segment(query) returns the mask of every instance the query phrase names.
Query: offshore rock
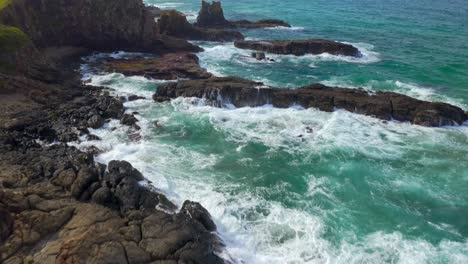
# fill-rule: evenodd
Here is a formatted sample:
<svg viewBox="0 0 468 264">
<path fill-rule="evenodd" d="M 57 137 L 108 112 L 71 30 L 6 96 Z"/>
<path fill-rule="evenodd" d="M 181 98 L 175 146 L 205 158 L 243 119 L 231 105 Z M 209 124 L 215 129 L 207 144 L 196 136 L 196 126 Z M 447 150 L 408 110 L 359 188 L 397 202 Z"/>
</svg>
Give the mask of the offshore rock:
<svg viewBox="0 0 468 264">
<path fill-rule="evenodd" d="M 221 5 L 221 2 L 217 1 L 213 1 L 211 4 L 203 0 L 202 5 L 197 18 L 196 26 L 208 28 L 246 28 L 250 29 L 255 28 L 282 27 L 290 27 L 290 25 L 282 20 L 272 19 L 259 20 L 254 22 L 245 20 L 235 21 L 229 21 L 225 19 L 224 12 Z"/>
<path fill-rule="evenodd" d="M 214 106 L 220 107 L 231 104 L 237 107 L 254 106 L 260 106 L 271 103 L 274 107 L 285 108 L 295 105 L 299 105 L 305 108 L 316 108 L 320 110 L 330 112 L 336 109 L 344 109 L 348 111 L 374 117 L 385 120 L 395 120 L 403 122 L 410 122 L 414 124 L 431 127 L 451 125 L 459 125 L 466 121 L 468 117 L 463 110 L 458 107 L 444 103 L 423 101 L 393 92 L 377 92 L 372 94 L 365 90 L 334 87 L 328 87 L 320 84 L 316 84 L 295 89 L 282 89 L 266 87 L 261 83 L 251 81 L 235 77 L 214 77 L 204 80 L 190 80 L 167 84 L 158 88 L 153 97 L 154 100 L 160 102 L 179 97 L 192 97 L 203 98 Z"/>
<path fill-rule="evenodd" d="M 278 54 L 301 56 L 307 54 L 319 54 L 326 53 L 334 55 L 340 55 L 356 57 L 362 56 L 359 50 L 355 47 L 351 45 L 333 41 L 318 39 L 311 39 L 309 40 L 294 40 L 272 41 L 237 41 L 234 43 L 235 47 L 242 49 L 246 49 L 271 53 Z"/>
<path fill-rule="evenodd" d="M 184 39 L 192 40 L 215 41 L 228 41 L 241 40 L 245 38 L 240 32 L 231 30 L 219 29 L 208 29 L 195 26 L 189 23 L 186 18 L 183 14 L 177 11 L 173 10 L 168 10 L 166 11 L 162 11 L 158 20 L 158 26 L 160 34 L 162 34 Z"/>
<path fill-rule="evenodd" d="M 112 59 L 105 63 L 104 69 L 111 72 L 114 71 L 130 76 L 135 76 L 135 75 L 148 77 L 165 80 L 174 80 L 180 78 L 199 79 L 208 78 L 212 75 L 199 66 L 199 60 L 195 54 L 181 52 L 183 53 L 170 53 L 157 58 L 147 58 L 139 57 L 128 59 Z"/>
</svg>

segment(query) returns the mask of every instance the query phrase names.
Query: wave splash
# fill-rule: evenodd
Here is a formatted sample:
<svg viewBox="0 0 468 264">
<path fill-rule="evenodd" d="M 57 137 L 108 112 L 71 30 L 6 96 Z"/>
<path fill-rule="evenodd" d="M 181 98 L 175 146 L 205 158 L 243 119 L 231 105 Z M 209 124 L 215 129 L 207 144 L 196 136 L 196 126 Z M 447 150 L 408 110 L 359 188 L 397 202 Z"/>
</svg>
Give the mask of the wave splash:
<svg viewBox="0 0 468 264">
<path fill-rule="evenodd" d="M 254 192 L 243 189 L 238 183 L 227 181 L 230 175 L 216 169 L 223 157 L 218 154 L 206 153 L 190 147 L 177 144 L 173 139 L 164 140 L 172 134 L 177 134 L 181 140 L 193 129 L 211 128 L 234 144 L 232 151 L 243 152 L 246 145 L 257 142 L 276 150 L 326 153 L 336 148 L 352 150 L 370 157 L 384 157 L 390 159 L 400 159 L 407 147 L 406 142 L 408 137 L 430 142 L 436 139 L 440 142 L 452 142 L 443 137 L 450 137 L 450 133 L 442 129 L 425 128 L 393 123 L 386 124 L 373 119 L 344 112 L 326 113 L 314 110 L 288 109 L 277 109 L 270 107 L 222 109 L 205 106 L 202 101 L 190 98 L 179 98 L 168 104 L 155 104 L 150 99 L 124 103 L 130 112 L 137 111 L 141 126 L 142 142 L 131 142 L 126 136 L 127 130 L 114 120 L 104 128 L 90 131 L 100 137 L 102 141 L 80 143 L 79 147 L 84 147 L 90 143 L 106 151 L 96 158 L 99 162 L 107 162 L 113 159 L 124 159 L 130 161 L 175 202 L 180 205 L 186 199 L 201 202 L 210 212 L 218 225 L 220 234 L 228 247 L 223 256 L 237 263 L 419 263 L 466 263 L 468 259 L 466 252 L 468 242 L 441 241 L 437 246 L 421 239 L 409 239 L 398 232 L 375 232 L 359 239 L 349 232 L 337 245 L 324 237 L 327 231 L 326 216 L 329 212 L 317 207 L 312 212 L 286 206 L 282 203 L 265 199 L 260 193 L 287 193 L 287 184 Z M 148 96 L 147 84 L 154 86 L 157 82 L 138 77 L 125 77 L 118 74 L 91 77 L 91 84 L 109 86 L 118 94 L 131 93 Z M 310 200 L 317 195 L 324 195 L 339 207 L 339 202 L 327 179 L 310 175 L 308 179 Z M 156 130 L 151 124 L 156 118 L 163 127 L 172 130 L 168 132 Z M 244 164 L 256 164 L 250 156 L 237 161 Z M 461 147 L 454 142 L 453 149 Z"/>
</svg>

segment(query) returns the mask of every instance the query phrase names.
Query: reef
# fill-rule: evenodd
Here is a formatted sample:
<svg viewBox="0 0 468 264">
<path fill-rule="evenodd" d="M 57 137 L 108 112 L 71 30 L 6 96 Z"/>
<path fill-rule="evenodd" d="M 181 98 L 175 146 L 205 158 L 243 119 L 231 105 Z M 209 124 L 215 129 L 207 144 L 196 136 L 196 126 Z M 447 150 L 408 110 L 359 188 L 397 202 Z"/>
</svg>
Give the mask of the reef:
<svg viewBox="0 0 468 264">
<path fill-rule="evenodd" d="M 214 77 L 203 80 L 189 80 L 172 83 L 159 87 L 153 97 L 155 101 L 162 102 L 178 97 L 195 97 L 204 99 L 213 106 L 222 107 L 230 104 L 237 107 L 258 106 L 269 104 L 279 108 L 287 108 L 293 106 L 301 106 L 305 108 L 316 108 L 323 111 L 331 112 L 339 109 L 387 120 L 393 120 L 425 126 L 434 127 L 450 125 L 459 125 L 466 121 L 468 117 L 463 110 L 458 107 L 446 103 L 428 102 L 419 100 L 400 94 L 392 92 L 378 92 L 374 93 L 361 89 L 353 89 L 337 87 L 329 87 L 319 84 L 315 84 L 294 89 L 268 87 L 261 83 L 235 77 Z"/>
</svg>

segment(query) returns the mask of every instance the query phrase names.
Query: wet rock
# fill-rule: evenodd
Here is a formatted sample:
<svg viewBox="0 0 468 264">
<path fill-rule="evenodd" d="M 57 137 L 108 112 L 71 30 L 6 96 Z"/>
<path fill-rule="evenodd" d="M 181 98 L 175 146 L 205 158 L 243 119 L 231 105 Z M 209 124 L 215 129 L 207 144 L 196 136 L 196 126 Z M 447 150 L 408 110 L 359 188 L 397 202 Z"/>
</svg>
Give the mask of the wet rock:
<svg viewBox="0 0 468 264">
<path fill-rule="evenodd" d="M 102 139 L 98 136 L 93 134 L 89 134 L 88 136 L 87 134 L 87 139 L 90 141 L 98 141 Z"/>
<path fill-rule="evenodd" d="M 460 125 L 468 119 L 463 110 L 450 104 L 442 103 L 426 102 L 393 92 L 378 92 L 373 94 L 361 89 L 353 89 L 337 87 L 328 87 L 320 84 L 316 84 L 295 89 L 283 89 L 264 87 L 263 84 L 235 77 L 215 77 L 203 80 L 195 80 L 181 81 L 159 87 L 152 99 L 159 102 L 179 97 L 193 97 L 204 98 L 214 106 L 223 106 L 231 104 L 237 107 L 256 106 L 271 104 L 276 107 L 285 108 L 295 105 L 299 105 L 305 108 L 317 108 L 323 111 L 331 112 L 337 109 L 344 109 L 351 112 L 371 116 L 385 120 L 395 120 L 425 126 L 431 126 Z"/>
<path fill-rule="evenodd" d="M 254 22 L 246 20 L 234 21 L 229 21 L 225 19 L 224 12 L 221 5 L 221 1 L 213 1 L 211 4 L 203 0 L 202 5 L 197 18 L 196 26 L 208 28 L 259 28 L 280 27 L 278 26 L 286 27 L 290 27 L 290 25 L 282 20 L 272 19 L 259 20 Z"/>
<path fill-rule="evenodd" d="M 104 114 L 103 112 L 104 117 L 109 118 L 117 118 L 117 119 L 121 118 L 122 115 L 124 110 L 123 104 L 121 100 L 114 98 L 110 98 L 106 100 L 105 105 L 106 103 Z"/>
<path fill-rule="evenodd" d="M 145 97 L 136 95 L 129 95 L 127 98 L 128 101 L 134 101 L 142 99 L 146 99 Z"/>
<path fill-rule="evenodd" d="M 182 207 L 180 212 L 188 215 L 193 219 L 201 223 L 207 230 L 211 232 L 216 231 L 216 226 L 211 218 L 211 216 L 207 210 L 201 206 L 202 205 L 196 202 L 186 201 L 185 201 Z"/>
<path fill-rule="evenodd" d="M 97 115 L 93 115 L 87 122 L 88 126 L 94 129 L 96 129 L 102 127 L 104 125 L 105 121 L 101 116 Z"/>
<path fill-rule="evenodd" d="M 270 41 L 236 41 L 234 44 L 237 48 L 253 50 L 277 54 L 289 54 L 299 56 L 307 54 L 319 54 L 326 53 L 334 55 L 340 55 L 356 57 L 362 56 L 358 49 L 351 45 L 328 40 L 316 39 L 311 39 L 309 40 L 292 40 Z"/>
<path fill-rule="evenodd" d="M 138 120 L 134 115 L 128 114 L 124 114 L 121 119 L 120 122 L 121 124 L 129 126 L 135 126 L 138 121 Z"/>
<path fill-rule="evenodd" d="M 146 58 L 140 57 L 129 59 L 111 60 L 105 63 L 104 67 L 106 71 L 115 71 L 130 76 L 144 76 L 157 79 L 170 80 L 175 80 L 179 78 L 198 79 L 208 78 L 212 75 L 199 66 L 199 61 L 196 55 L 189 53 L 172 53 L 156 58 Z M 129 96 L 129 101 L 140 99 L 145 97 Z"/>
<path fill-rule="evenodd" d="M 257 60 L 265 60 L 266 58 L 266 56 L 264 52 L 256 52 L 255 57 Z"/>
</svg>

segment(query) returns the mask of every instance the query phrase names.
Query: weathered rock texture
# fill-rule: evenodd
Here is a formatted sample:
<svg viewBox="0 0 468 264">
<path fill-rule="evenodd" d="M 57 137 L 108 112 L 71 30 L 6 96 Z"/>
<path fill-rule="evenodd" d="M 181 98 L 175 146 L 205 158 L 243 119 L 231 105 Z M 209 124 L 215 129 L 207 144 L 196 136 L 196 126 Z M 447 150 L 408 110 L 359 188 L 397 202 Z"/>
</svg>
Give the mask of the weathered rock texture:
<svg viewBox="0 0 468 264">
<path fill-rule="evenodd" d="M 104 68 L 107 71 L 111 71 L 119 72 L 125 75 L 136 76 L 134 75 L 150 77 L 157 79 L 172 80 L 180 78 L 199 79 L 212 77 L 205 69 L 204 69 L 199 66 L 198 56 L 190 53 L 170 53 L 158 58 L 146 58 L 140 57 L 129 59 L 118 59 L 111 60 L 105 63 Z"/>
<path fill-rule="evenodd" d="M 139 140 L 137 118 L 132 114 L 125 113 L 122 99 L 110 96 L 100 88 L 83 86 L 76 71 L 79 56 L 86 54 L 91 50 L 108 50 L 121 49 L 161 53 L 200 50 L 186 41 L 159 34 L 154 18 L 157 10 L 147 11 L 140 0 L 78 0 L 74 1 L 56 0 L 15 0 L 1 12 L 0 21 L 17 26 L 29 35 L 28 43 L 18 50 L 0 51 L 0 133 L 0 263 L 224 263 L 217 253 L 224 248 L 216 234 L 216 228 L 207 211 L 199 204 L 187 201 L 180 210 L 151 185 L 141 185 L 144 176 L 126 161 L 112 161 L 107 165 L 96 163 L 92 155 L 101 151 L 91 146 L 85 153 L 65 144 L 72 141 L 78 142 L 84 138 L 99 140 L 97 136 L 90 134 L 88 127 L 99 128 L 112 119 L 117 119 L 129 127 L 129 138 Z"/>
<path fill-rule="evenodd" d="M 195 26 L 189 23 L 186 18 L 183 14 L 177 11 L 173 10 L 169 10 L 165 11 L 162 11 L 158 20 L 159 33 L 179 38 L 191 40 L 218 41 L 228 41 L 241 40 L 245 38 L 240 32 L 232 30 L 218 29 L 208 29 Z"/>
<path fill-rule="evenodd" d="M 79 136 L 89 134 L 88 125 L 98 127 L 111 118 L 122 119 L 122 123 L 133 126 L 136 122 L 132 115 L 125 114 L 121 100 L 101 93 L 100 89 L 84 86 L 71 80 L 31 79 L 27 76 L 15 76 L 0 74 L 0 263 L 155 263 L 224 263 L 216 253 L 222 250 L 222 245 L 215 233 L 216 228 L 206 210 L 198 204 L 186 201 L 178 213 L 173 204 L 151 186 L 142 186 L 143 175 L 126 161 L 113 161 L 107 165 L 95 163 L 91 153 L 85 153 L 62 143 L 79 140 Z M 56 144 L 47 147 L 39 141 Z"/>
<path fill-rule="evenodd" d="M 309 40 L 295 40 L 273 41 L 237 41 L 234 43 L 237 48 L 260 51 L 277 54 L 287 54 L 299 56 L 307 54 L 317 54 L 328 53 L 334 55 L 340 55 L 358 57 L 362 56 L 359 50 L 355 47 L 351 45 L 333 41 L 317 39 L 313 39 Z"/>
<path fill-rule="evenodd" d="M 321 110 L 330 112 L 336 109 L 344 109 L 352 112 L 375 117 L 385 120 L 395 120 L 425 126 L 438 126 L 462 124 L 468 118 L 462 109 L 445 103 L 437 103 L 421 101 L 407 96 L 391 92 L 379 92 L 371 94 L 367 91 L 359 89 L 352 89 L 336 87 L 329 87 L 319 84 L 312 85 L 295 89 L 282 89 L 265 87 L 260 83 L 234 77 L 228 77 L 220 78 L 214 77 L 209 79 L 182 81 L 165 85 L 158 88 L 153 98 L 157 101 L 166 101 L 178 97 L 191 97 L 206 98 L 213 106 L 223 106 L 227 104 L 232 104 L 237 107 L 252 106 L 259 106 L 267 104 L 271 104 L 276 107 L 285 108 L 295 105 L 299 105 L 305 108 L 317 108 Z"/>
<path fill-rule="evenodd" d="M 245 20 L 235 21 L 229 21 L 225 19 L 224 12 L 221 5 L 221 2 L 217 1 L 213 1 L 211 4 L 205 1 L 202 1 L 202 5 L 197 18 L 196 26 L 210 28 L 261 28 L 276 27 L 280 26 L 285 27 L 290 27 L 290 25 L 282 20 L 270 19 L 261 20 L 253 22 Z"/>
<path fill-rule="evenodd" d="M 178 50 L 197 51 L 201 49 L 183 40 L 159 34 L 155 19 L 156 14 L 153 9 L 145 7 L 141 0 L 116 0 L 112 1 L 106 0 L 76 0 L 72 1 L 64 0 L 15 0 L 0 13 L 0 23 L 15 26 L 23 30 L 38 48 L 42 48 L 54 46 L 74 46 L 83 47 L 93 50 L 101 50 L 105 51 L 122 50 L 132 51 L 132 50 L 162 53 Z"/>
</svg>

